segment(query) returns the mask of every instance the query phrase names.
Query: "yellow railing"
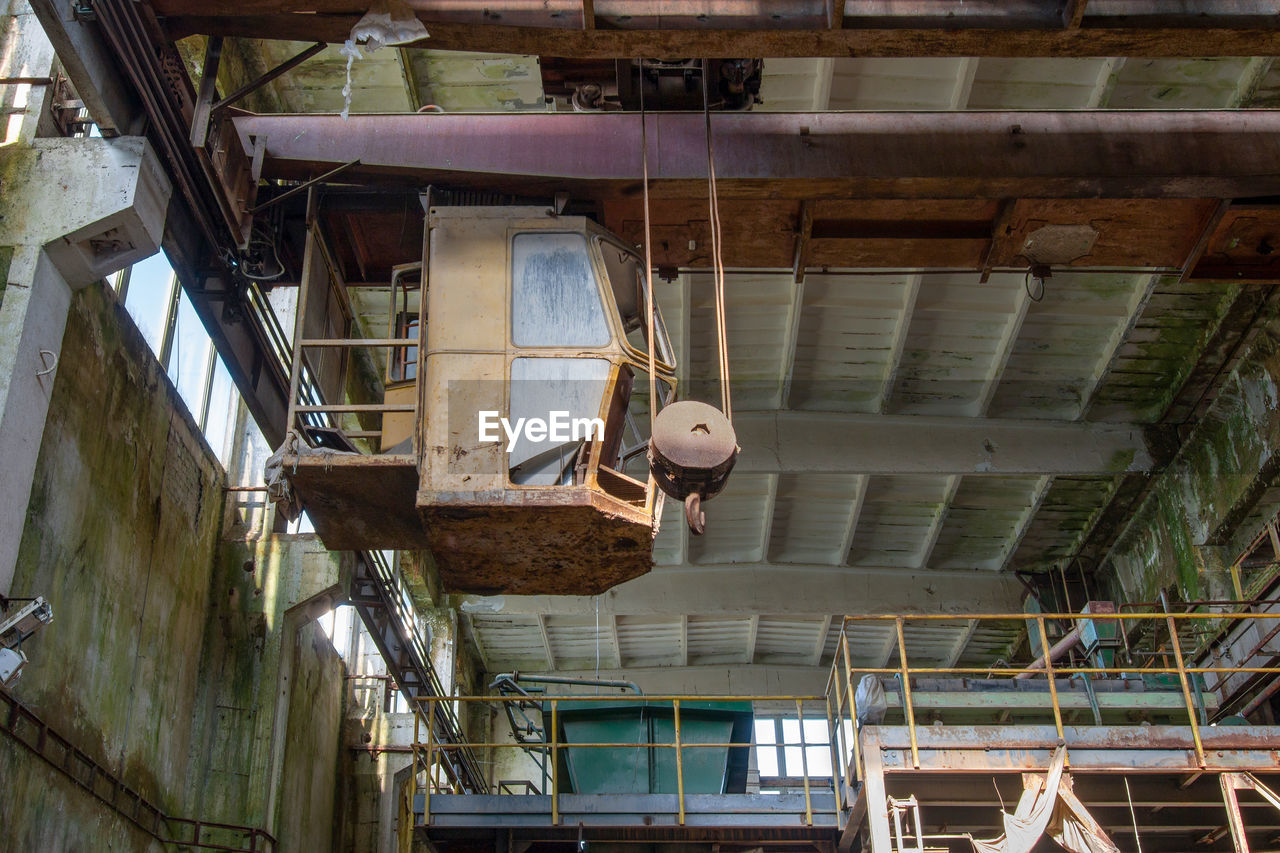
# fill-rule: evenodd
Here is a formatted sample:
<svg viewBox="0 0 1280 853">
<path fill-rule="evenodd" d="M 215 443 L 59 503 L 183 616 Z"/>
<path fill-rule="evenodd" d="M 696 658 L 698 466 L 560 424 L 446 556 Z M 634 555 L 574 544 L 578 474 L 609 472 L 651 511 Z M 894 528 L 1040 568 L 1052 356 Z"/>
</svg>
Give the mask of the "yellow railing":
<svg viewBox="0 0 1280 853">
<path fill-rule="evenodd" d="M 1262 673 L 1280 675 L 1280 666 L 1189 666 L 1184 653 L 1180 626 L 1200 624 L 1217 628 L 1246 620 L 1280 620 L 1280 613 L 1228 612 L 1186 612 L 1168 613 L 1102 612 L 1085 614 L 1015 613 L 892 615 L 847 616 L 842 623 L 835 658 L 826 691 L 829 703 L 834 703 L 836 719 L 857 721 L 856 676 L 888 675 L 900 678 L 905 721 L 909 734 L 913 766 L 920 767 L 919 752 L 911 685 L 911 677 L 928 676 L 1041 678 L 1046 681 L 1054 725 L 1059 738 L 1064 738 L 1063 715 L 1058 693 L 1058 678 L 1081 675 L 1119 678 L 1133 674 L 1177 676 L 1198 763 L 1206 766 L 1198 713 L 1203 691 L 1192 687 L 1193 676 Z M 1021 664 L 970 666 L 912 666 L 906 627 L 910 624 L 962 624 L 970 633 L 983 622 L 1024 623 L 1028 632 L 1034 631 L 1044 655 Z M 1078 628 L 1085 623 L 1117 623 L 1116 654 L 1123 648 L 1129 660 L 1111 665 L 1059 665 L 1050 654 L 1049 623 L 1064 623 Z M 851 628 L 867 624 L 893 624 L 898 665 L 863 666 L 852 663 Z M 1144 661 L 1123 641 L 1129 630 L 1147 622 L 1163 625 L 1162 646 L 1144 651 L 1153 657 Z M 857 738 L 852 739 L 853 774 L 859 773 L 863 762 Z M 1163 657 L 1163 663 L 1153 663 L 1155 656 Z"/>
<path fill-rule="evenodd" d="M 685 755 L 690 749 L 777 748 L 780 758 L 789 750 L 799 748 L 804 822 L 812 827 L 816 815 L 834 815 L 833 825 L 843 828 L 857 781 L 864 778 L 858 702 L 859 680 L 867 675 L 896 678 L 904 725 L 908 729 L 912 764 L 920 768 L 916 701 L 922 677 L 1042 679 L 1046 689 L 1030 693 L 1048 700 L 1029 703 L 1028 711 L 1051 718 L 1059 739 L 1067 741 L 1060 689 L 1082 694 L 1065 683 L 1078 676 L 1100 721 L 1098 695 L 1131 697 L 1131 692 L 1094 691 L 1092 680 L 1151 675 L 1169 676 L 1169 690 L 1153 690 L 1171 699 L 1155 712 L 1174 718 L 1184 714 L 1199 766 L 1207 766 L 1200 734 L 1207 692 L 1201 683 L 1205 674 L 1229 675 L 1243 673 L 1280 674 L 1280 665 L 1235 666 L 1199 665 L 1188 659 L 1186 642 L 1199 627 L 1214 635 L 1247 619 L 1266 627 L 1280 626 L 1280 613 L 1226 612 L 1188 612 L 1166 613 L 1103 612 L 1095 613 L 1005 613 L 850 616 L 838 626 L 838 643 L 822 696 L 544 695 L 425 697 L 416 705 L 410 803 L 421 790 L 424 806 L 412 824 L 430 823 L 432 794 L 463 793 L 436 771 L 441 756 L 456 750 L 485 750 L 491 765 L 498 750 L 542 750 L 550 778 L 538 789 L 549 795 L 552 825 L 561 822 L 561 757 L 569 751 L 626 748 L 675 751 L 677 822 L 685 824 L 687 808 Z M 666 742 L 563 743 L 560 733 L 562 711 L 580 703 L 662 703 L 670 708 L 673 736 Z M 777 743 L 759 742 L 753 726 L 750 742 L 689 743 L 680 720 L 682 706 L 709 701 L 751 703 L 757 715 L 797 722 L 800 740 L 794 743 L 780 731 Z M 539 718 L 542 739 L 524 743 L 498 740 L 490 735 L 464 743 L 439 743 L 434 736 L 437 705 L 443 702 L 467 706 L 479 702 L 501 709 L 503 704 L 519 704 Z M 1000 659 L 956 665 L 967 643 L 994 624 L 1009 641 Z M 931 664 L 938 651 L 924 648 L 927 640 L 937 645 L 939 626 L 960 625 L 961 642 L 952 642 L 950 659 Z M 1094 646 L 1089 657 L 1077 653 L 1062 638 L 1071 633 L 1096 636 L 1104 640 L 1106 657 Z M 964 696 L 954 685 L 932 686 L 933 714 L 941 706 L 972 714 L 973 708 L 939 703 L 938 694 Z M 809 749 L 825 746 L 830 754 L 831 774 L 812 772 Z M 806 733 L 805 721 L 826 719 L 826 743 L 812 741 Z M 815 804 L 813 792 L 831 787 L 835 795 L 832 806 Z M 876 660 L 865 664 L 869 646 L 876 648 Z M 1033 637 L 1043 655 L 1031 652 Z M 1149 648 L 1134 646 L 1140 636 Z M 1061 654 L 1050 653 L 1057 640 Z"/>
<path fill-rule="evenodd" d="M 830 726 L 830 709 L 822 696 L 787 696 L 767 695 L 726 696 L 650 695 L 625 694 L 621 695 L 505 696 L 421 697 L 416 708 L 412 766 L 418 771 L 427 771 L 420 791 L 425 798 L 421 821 L 430 823 L 432 794 L 461 793 L 456 786 L 439 781 L 436 767 L 440 753 L 453 750 L 488 750 L 491 757 L 496 750 L 546 750 L 550 770 L 549 790 L 552 825 L 559 825 L 564 782 L 560 777 L 559 758 L 571 750 L 614 749 L 669 749 L 675 752 L 677 823 L 683 826 L 686 819 L 685 752 L 697 749 L 754 749 L 760 745 L 785 749 L 800 749 L 801 767 L 800 785 L 804 795 L 804 823 L 813 826 L 815 811 L 813 789 L 831 787 L 830 776 L 814 777 L 809 771 L 807 749 L 817 747 L 834 748 L 835 740 L 829 737 L 825 743 L 806 741 L 804 719 L 822 719 L 816 709 L 821 704 Z M 709 701 L 794 706 L 801 739 L 796 742 L 757 744 L 754 731 L 749 742 L 685 742 L 681 717 L 682 704 Z M 563 706 L 582 702 L 636 705 L 669 704 L 672 715 L 673 737 L 671 741 L 646 742 L 626 741 L 564 743 L 560 737 L 560 716 Z M 535 743 L 483 740 L 444 744 L 434 740 L 433 727 L 439 703 L 480 703 L 496 707 L 506 704 L 540 704 L 543 709 L 545 740 Z M 414 802 L 419 791 L 419 773 L 415 771 L 409 782 L 409 802 Z M 840 794 L 837 790 L 832 826 L 838 823 L 841 809 Z M 831 767 L 836 768 L 840 756 L 831 752 Z M 807 715 L 806 702 L 814 713 Z M 425 727 L 425 742 L 421 737 Z"/>
</svg>

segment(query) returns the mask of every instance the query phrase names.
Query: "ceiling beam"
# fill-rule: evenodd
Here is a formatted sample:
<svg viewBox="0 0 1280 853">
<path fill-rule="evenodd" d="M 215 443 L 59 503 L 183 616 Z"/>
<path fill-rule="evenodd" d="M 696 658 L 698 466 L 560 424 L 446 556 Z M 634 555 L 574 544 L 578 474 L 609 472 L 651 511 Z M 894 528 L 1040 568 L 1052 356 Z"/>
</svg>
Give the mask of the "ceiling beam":
<svg viewBox="0 0 1280 853">
<path fill-rule="evenodd" d="M 1026 421 L 982 418 L 786 412 L 746 412 L 735 415 L 734 426 L 742 450 L 734 473 L 814 473 L 968 475 L 1101 475 L 1150 470 L 1153 464 L 1139 426 L 1120 424 L 1088 424 L 1030 420 Z"/>
<path fill-rule="evenodd" d="M 820 666 L 822 661 L 833 620 L 832 616 L 828 614 L 823 619 L 819 627 L 818 638 L 813 651 L 812 659 L 810 662 L 812 666 Z"/>
<path fill-rule="evenodd" d="M 885 370 L 875 409 L 882 414 L 886 412 L 892 397 L 910 327 L 923 277 L 917 273 L 908 276 L 905 282 L 901 312 L 891 336 Z"/>
<path fill-rule="evenodd" d="M 537 624 L 540 633 L 544 651 L 548 664 L 548 669 L 555 670 L 557 665 L 553 651 L 546 620 L 545 614 L 537 614 Z"/>
<path fill-rule="evenodd" d="M 985 612 L 1019 612 L 1024 588 L 1010 575 L 993 572 L 949 572 L 770 564 L 733 564 L 729 565 L 657 570 L 621 585 L 599 597 L 601 620 L 617 615 L 673 617 L 681 613 L 709 616 L 767 614 L 778 616 L 835 613 L 846 614 L 932 612 L 973 613 L 971 602 L 980 601 Z M 595 599 L 590 596 L 463 596 L 459 599 L 462 613 L 588 617 L 595 613 Z"/>
<path fill-rule="evenodd" d="M 935 514 L 922 544 L 917 564 L 920 569 L 928 569 L 934 549 L 943 530 L 953 502 L 962 479 L 958 474 L 947 477 L 943 496 L 937 507 Z"/>
<path fill-rule="evenodd" d="M 838 552 L 834 558 L 834 564 L 843 565 L 847 564 L 870 480 L 869 476 L 864 475 L 857 477 L 849 513 L 846 520 Z"/>
<path fill-rule="evenodd" d="M 942 664 L 943 668 L 952 668 L 956 667 L 964 652 L 977 629 L 980 621 L 975 619 L 969 621 L 961 631 L 955 643 Z"/>
<path fill-rule="evenodd" d="M 720 198 L 741 198 L 1231 198 L 1280 193 L 1280 112 L 1267 110 L 1199 111 L 832 113 L 720 113 L 712 116 Z M 239 115 L 233 119 L 247 155 L 255 137 L 266 141 L 264 176 L 297 179 L 330 165 L 360 162 L 344 174 L 344 181 L 410 179 L 541 195 L 562 190 L 593 199 L 630 197 L 641 178 L 640 116 L 634 114 L 535 114 L 361 115 Z M 648 115 L 653 198 L 698 197 L 705 192 L 705 130 L 703 117 L 689 112 Z"/>
<path fill-rule="evenodd" d="M 983 382 L 983 387 L 974 405 L 974 415 L 981 417 L 987 414 L 1013 352 L 1032 302 L 1030 286 L 1024 281 L 1024 286 L 1015 293 L 1016 306 L 1009 315 L 998 346 Z"/>
<path fill-rule="evenodd" d="M 920 3 L 911 3 L 914 14 L 874 19 L 875 29 L 846 15 L 843 27 L 829 27 L 827 15 L 801 28 L 768 27 L 764 20 L 755 28 L 736 28 L 723 19 L 695 23 L 689 15 L 690 28 L 606 28 L 578 29 L 435 20 L 430 14 L 419 14 L 431 36 L 419 45 L 437 50 L 475 51 L 589 59 L 615 59 L 642 56 L 884 57 L 1100 57 L 1126 55 L 1149 57 L 1262 56 L 1280 54 L 1280 35 L 1273 16 L 1172 15 L 1137 26 L 1096 16 L 1087 27 L 1062 27 L 1061 19 L 1036 23 L 1005 16 L 983 22 L 988 26 L 958 26 L 956 16 L 920 14 Z M 362 14 L 253 14 L 241 4 L 220 7 L 201 3 L 200 14 L 181 14 L 197 10 L 185 0 L 155 3 L 172 39 L 197 34 L 260 38 L 264 32 L 288 40 L 314 40 L 340 43 L 347 39 Z"/>
</svg>

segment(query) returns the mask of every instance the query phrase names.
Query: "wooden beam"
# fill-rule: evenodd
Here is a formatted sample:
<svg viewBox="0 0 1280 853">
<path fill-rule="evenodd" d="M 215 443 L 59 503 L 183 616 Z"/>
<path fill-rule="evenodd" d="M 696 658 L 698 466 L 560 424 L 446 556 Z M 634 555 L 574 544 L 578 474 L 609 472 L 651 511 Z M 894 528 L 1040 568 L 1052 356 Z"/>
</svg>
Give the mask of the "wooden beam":
<svg viewBox="0 0 1280 853">
<path fill-rule="evenodd" d="M 1088 0 L 1068 0 L 1063 12 L 1063 24 L 1066 29 L 1071 30 L 1079 30 L 1081 26 L 1087 8 Z"/>
<path fill-rule="evenodd" d="M 935 15 L 934 27 L 920 17 L 901 19 L 896 27 L 733 29 L 703 25 L 702 29 L 571 29 L 433 20 L 428 14 L 419 16 L 430 32 L 428 44 L 432 49 L 490 52 L 589 59 L 616 59 L 640 56 L 887 57 L 1103 57 L 1125 55 L 1149 57 L 1268 56 L 1280 54 L 1280 32 L 1272 26 L 1255 26 L 1265 20 L 1199 17 L 1197 26 L 1177 26 L 1185 17 L 1150 26 L 1030 27 L 954 27 L 947 18 Z M 269 33 L 277 38 L 342 43 L 362 15 L 356 14 L 244 14 L 239 4 L 226 6 L 224 14 L 175 14 L 165 17 L 166 32 L 174 39 L 196 34 L 253 37 Z"/>
<path fill-rule="evenodd" d="M 594 5 L 594 0 L 582 0 L 583 31 L 593 31 L 596 27 L 596 17 Z"/>
</svg>

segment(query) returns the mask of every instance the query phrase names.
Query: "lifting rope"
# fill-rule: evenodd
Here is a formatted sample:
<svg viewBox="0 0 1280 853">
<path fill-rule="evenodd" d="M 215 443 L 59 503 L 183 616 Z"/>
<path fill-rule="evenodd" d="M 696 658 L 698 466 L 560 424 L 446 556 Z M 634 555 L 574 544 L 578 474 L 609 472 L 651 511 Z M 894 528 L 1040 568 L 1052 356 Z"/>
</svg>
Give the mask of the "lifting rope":
<svg viewBox="0 0 1280 853">
<path fill-rule="evenodd" d="M 722 254 L 722 235 L 714 159 L 714 151 L 709 106 L 709 83 L 710 63 L 704 59 L 702 76 L 704 117 L 708 170 L 710 216 L 712 235 L 712 245 L 717 331 L 717 346 L 718 352 L 722 410 L 728 420 L 732 421 L 725 296 L 725 281 Z"/>
<path fill-rule="evenodd" d="M 643 199 L 646 293 L 648 367 L 650 436 L 653 435 L 657 412 L 655 348 L 654 293 L 653 287 L 652 262 L 647 132 L 647 118 L 645 114 L 643 60 L 640 60 L 640 110 L 642 153 Z"/>
<path fill-rule="evenodd" d="M 714 148 L 710 118 L 708 78 L 710 66 L 704 59 L 702 80 L 705 133 L 708 166 L 709 210 L 711 233 L 718 370 L 721 387 L 721 408 L 727 420 L 732 420 L 729 358 L 727 336 L 727 315 L 725 293 L 725 277 L 722 250 L 722 233 L 714 159 Z M 647 125 L 644 91 L 643 64 L 641 59 L 640 103 L 644 234 L 645 250 L 646 297 L 650 416 L 651 435 L 657 412 L 655 349 L 655 323 L 649 179 Z M 683 329 L 683 334 L 690 335 L 690 329 Z"/>
</svg>

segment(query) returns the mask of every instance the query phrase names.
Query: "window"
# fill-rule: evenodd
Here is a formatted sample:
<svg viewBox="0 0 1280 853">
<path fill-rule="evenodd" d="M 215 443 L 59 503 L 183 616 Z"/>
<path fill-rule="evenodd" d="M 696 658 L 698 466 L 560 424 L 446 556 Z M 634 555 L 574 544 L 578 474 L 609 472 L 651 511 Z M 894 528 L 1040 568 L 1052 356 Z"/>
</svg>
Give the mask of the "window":
<svg viewBox="0 0 1280 853">
<path fill-rule="evenodd" d="M 516 234 L 512 244 L 512 341 L 518 346 L 570 347 L 574 346 L 601 347 L 610 344 L 611 337 L 584 236 L 579 233 L 542 233 Z"/>
<path fill-rule="evenodd" d="M 571 485 L 574 481 L 574 471 L 579 449 L 594 438 L 600 438 L 598 431 L 583 423 L 598 418 L 612 368 L 611 362 L 604 359 L 542 358 L 518 358 L 512 361 L 510 391 L 510 424 L 517 424 L 523 419 L 539 419 L 548 424 L 554 412 L 563 415 L 563 428 L 560 436 L 548 434 L 535 441 L 527 431 L 522 432 L 508 457 L 510 481 L 519 485 Z"/>
<path fill-rule="evenodd" d="M 123 300 L 125 307 L 170 378 L 218 459 L 226 468 L 232 451 L 234 427 L 241 399 L 227 368 L 217 353 L 209 336 L 189 299 L 178 283 L 174 272 L 163 253 L 158 253 L 109 278 L 108 282 Z"/>
<path fill-rule="evenodd" d="M 820 718 L 804 718 L 803 723 L 794 717 L 757 717 L 754 722 L 756 764 L 763 789 L 774 789 L 768 779 L 802 779 L 806 774 L 811 779 L 830 778 L 832 774 L 831 749 L 827 720 Z"/>
<path fill-rule="evenodd" d="M 645 311 L 648 300 L 646 279 L 641 261 L 634 253 L 611 241 L 600 239 L 599 243 L 613 295 L 619 311 L 628 344 L 636 350 L 647 355 L 648 351 L 647 341 L 648 325 L 645 321 Z M 655 300 L 654 307 L 654 325 L 657 341 L 656 360 L 668 366 L 674 366 L 674 356 L 660 311 Z"/>
<path fill-rule="evenodd" d="M 186 293 L 179 294 L 173 345 L 171 349 L 167 369 L 169 376 L 197 422 L 201 423 L 206 410 L 204 390 L 209 371 L 212 343 Z"/>
<path fill-rule="evenodd" d="M 162 252 L 132 266 L 122 280 L 125 307 L 142 333 L 144 338 L 159 358 L 162 354 L 176 281 L 173 271 Z"/>
</svg>

